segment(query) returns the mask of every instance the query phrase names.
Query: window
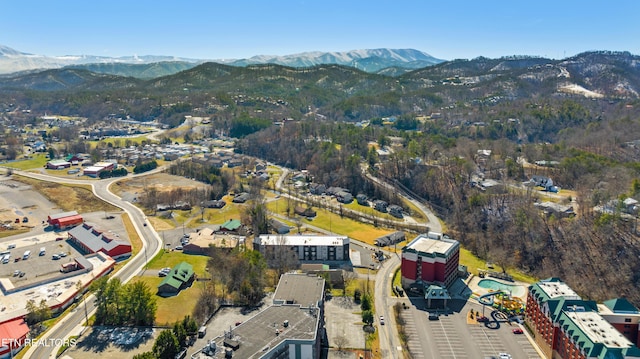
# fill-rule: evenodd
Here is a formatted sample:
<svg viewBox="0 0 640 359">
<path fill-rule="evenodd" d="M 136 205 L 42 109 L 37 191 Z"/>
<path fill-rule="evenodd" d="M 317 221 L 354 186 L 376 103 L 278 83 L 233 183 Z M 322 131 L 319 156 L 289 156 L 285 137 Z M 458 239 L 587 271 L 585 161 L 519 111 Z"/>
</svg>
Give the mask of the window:
<svg viewBox="0 0 640 359">
<path fill-rule="evenodd" d="M 626 324 L 625 323 L 624 328 L 629 328 L 632 326 L 628 324 Z"/>
<path fill-rule="evenodd" d="M 630 323 L 631 322 L 631 318 L 626 318 L 624 319 L 625 323 Z"/>
</svg>

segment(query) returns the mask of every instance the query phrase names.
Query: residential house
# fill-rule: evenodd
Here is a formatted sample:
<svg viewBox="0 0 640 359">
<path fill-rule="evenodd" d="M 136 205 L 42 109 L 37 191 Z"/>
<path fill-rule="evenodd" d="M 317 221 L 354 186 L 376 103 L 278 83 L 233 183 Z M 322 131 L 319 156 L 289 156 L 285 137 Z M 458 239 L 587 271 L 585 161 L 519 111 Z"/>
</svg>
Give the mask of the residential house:
<svg viewBox="0 0 640 359">
<path fill-rule="evenodd" d="M 268 220 L 269 225 L 276 233 L 281 234 L 286 234 L 290 232 L 290 226 L 282 222 L 277 220 L 277 219 L 272 218 Z"/>
<path fill-rule="evenodd" d="M 375 200 L 374 202 L 373 200 L 374 209 L 380 212 L 386 213 L 387 211 L 388 204 L 386 201 L 380 200 Z"/>
<path fill-rule="evenodd" d="M 388 212 L 393 216 L 397 218 L 403 218 L 403 208 L 397 205 L 390 205 L 388 208 Z"/>
<path fill-rule="evenodd" d="M 351 203 L 353 201 L 353 197 L 352 194 L 346 191 L 341 191 L 337 193 L 336 194 L 336 200 L 339 202 L 347 204 Z"/>
<path fill-rule="evenodd" d="M 214 208 L 218 209 L 223 208 L 226 204 L 227 203 L 223 200 L 211 200 L 203 202 L 203 206 L 207 208 Z"/>
<path fill-rule="evenodd" d="M 296 214 L 303 217 L 312 218 L 316 216 L 316 213 L 312 208 L 308 207 L 296 206 L 294 209 L 295 214 Z"/>
<path fill-rule="evenodd" d="M 406 240 L 406 236 L 404 232 L 400 231 L 396 231 L 398 232 L 393 232 L 378 238 L 374 241 L 375 245 L 380 247 L 387 246 L 399 243 L 405 240 Z"/>
<path fill-rule="evenodd" d="M 356 196 L 356 200 L 359 205 L 367 206 L 369 205 L 367 196 L 364 194 L 359 194 Z"/>
<path fill-rule="evenodd" d="M 158 286 L 158 294 L 165 296 L 178 294 L 182 290 L 190 286 L 194 280 L 195 274 L 192 265 L 183 261 L 174 267 Z"/>
</svg>

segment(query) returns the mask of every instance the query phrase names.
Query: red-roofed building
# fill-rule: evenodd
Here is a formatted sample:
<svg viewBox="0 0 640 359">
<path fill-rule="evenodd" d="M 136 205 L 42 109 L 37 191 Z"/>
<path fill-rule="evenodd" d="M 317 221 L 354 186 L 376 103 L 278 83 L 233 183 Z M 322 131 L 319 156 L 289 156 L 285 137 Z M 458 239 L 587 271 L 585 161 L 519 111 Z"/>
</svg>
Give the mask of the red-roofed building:
<svg viewBox="0 0 640 359">
<path fill-rule="evenodd" d="M 8 358 L 12 357 L 21 350 L 25 343 L 25 340 L 29 332 L 29 328 L 23 319 L 20 318 L 0 324 L 0 359 Z"/>
<path fill-rule="evenodd" d="M 65 229 L 73 227 L 83 223 L 83 217 L 75 211 L 67 212 L 52 215 L 48 216 L 48 223 L 52 226 L 58 229 Z"/>
</svg>

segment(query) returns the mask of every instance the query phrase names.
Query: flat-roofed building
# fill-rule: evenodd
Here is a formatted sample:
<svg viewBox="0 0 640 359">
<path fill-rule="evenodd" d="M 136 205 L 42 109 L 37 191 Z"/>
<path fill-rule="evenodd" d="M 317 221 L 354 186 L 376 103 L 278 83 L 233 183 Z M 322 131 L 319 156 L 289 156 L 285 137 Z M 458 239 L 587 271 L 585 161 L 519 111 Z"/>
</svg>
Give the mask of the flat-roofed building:
<svg viewBox="0 0 640 359">
<path fill-rule="evenodd" d="M 534 339 L 546 358 L 577 359 L 604 358 L 640 358 L 640 349 L 611 324 L 599 313 L 596 301 L 584 300 L 566 284 L 558 278 L 548 278 L 532 285 L 529 289 L 525 314 L 525 320 L 528 326 L 533 332 Z"/>
<path fill-rule="evenodd" d="M 454 282 L 458 275 L 459 255 L 460 246 L 458 241 L 449 238 L 439 233 L 430 232 L 427 234 L 422 234 L 418 236 L 402 249 L 402 261 L 401 265 L 402 283 L 403 287 L 409 287 L 415 284 L 421 284 L 425 286 L 432 284 L 436 284 L 444 287 L 448 287 Z"/>
<path fill-rule="evenodd" d="M 231 348 L 233 358 L 253 359 L 264 358 L 317 359 L 321 357 L 321 347 L 326 331 L 321 329 L 324 325 L 324 303 L 325 281 L 320 277 L 288 273 L 281 276 L 274 297 L 273 304 L 238 326 L 224 330 L 223 334 L 213 340 L 220 353 L 220 348 Z"/>
<path fill-rule="evenodd" d="M 640 339 L 639 331 L 640 329 L 640 311 L 625 298 L 618 298 L 614 299 L 608 300 L 598 305 L 598 310 L 601 316 L 606 320 L 629 340 L 637 346 L 638 346 Z"/>
<path fill-rule="evenodd" d="M 245 240 L 244 236 L 224 234 L 216 234 L 212 228 L 204 228 L 199 231 L 189 234 L 189 242 L 183 245 L 183 252 L 190 254 L 206 254 L 211 247 L 232 249 L 244 244 Z"/>
<path fill-rule="evenodd" d="M 296 235 L 282 235 L 267 234 L 254 237 L 253 249 L 260 251 L 268 262 L 280 253 L 282 248 L 287 248 L 288 252 L 293 253 L 297 256 L 297 259 L 303 262 L 343 262 L 350 261 L 349 252 L 350 238 L 345 236 Z"/>
</svg>

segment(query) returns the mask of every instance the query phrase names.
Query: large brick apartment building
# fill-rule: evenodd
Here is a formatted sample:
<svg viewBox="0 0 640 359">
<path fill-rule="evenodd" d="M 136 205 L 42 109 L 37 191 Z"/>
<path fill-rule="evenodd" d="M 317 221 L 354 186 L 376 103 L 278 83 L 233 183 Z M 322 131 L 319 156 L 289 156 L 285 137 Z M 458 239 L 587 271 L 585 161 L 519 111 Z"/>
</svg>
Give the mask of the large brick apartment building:
<svg viewBox="0 0 640 359">
<path fill-rule="evenodd" d="M 418 236 L 402 249 L 402 261 L 401 265 L 402 281 L 403 287 L 409 287 L 415 284 L 421 284 L 425 286 L 432 284 L 448 287 L 454 282 L 458 275 L 459 255 L 460 246 L 458 241 L 449 238 L 439 233 L 430 232 L 427 234 L 422 234 Z"/>
<path fill-rule="evenodd" d="M 557 278 L 549 278 L 532 285 L 529 290 L 525 315 L 525 322 L 532 331 L 534 339 L 547 358 L 560 359 L 609 359 L 640 358 L 640 349 L 629 338 L 638 338 L 638 311 L 621 302 L 616 310 L 616 300 L 607 302 L 599 307 L 595 301 L 584 300 L 566 284 Z M 610 323 L 607 316 L 612 317 L 617 321 L 624 323 L 628 320 L 629 326 L 626 334 Z M 631 323 L 636 323 L 635 327 L 631 330 Z M 618 310 L 623 307 L 626 313 Z"/>
</svg>

